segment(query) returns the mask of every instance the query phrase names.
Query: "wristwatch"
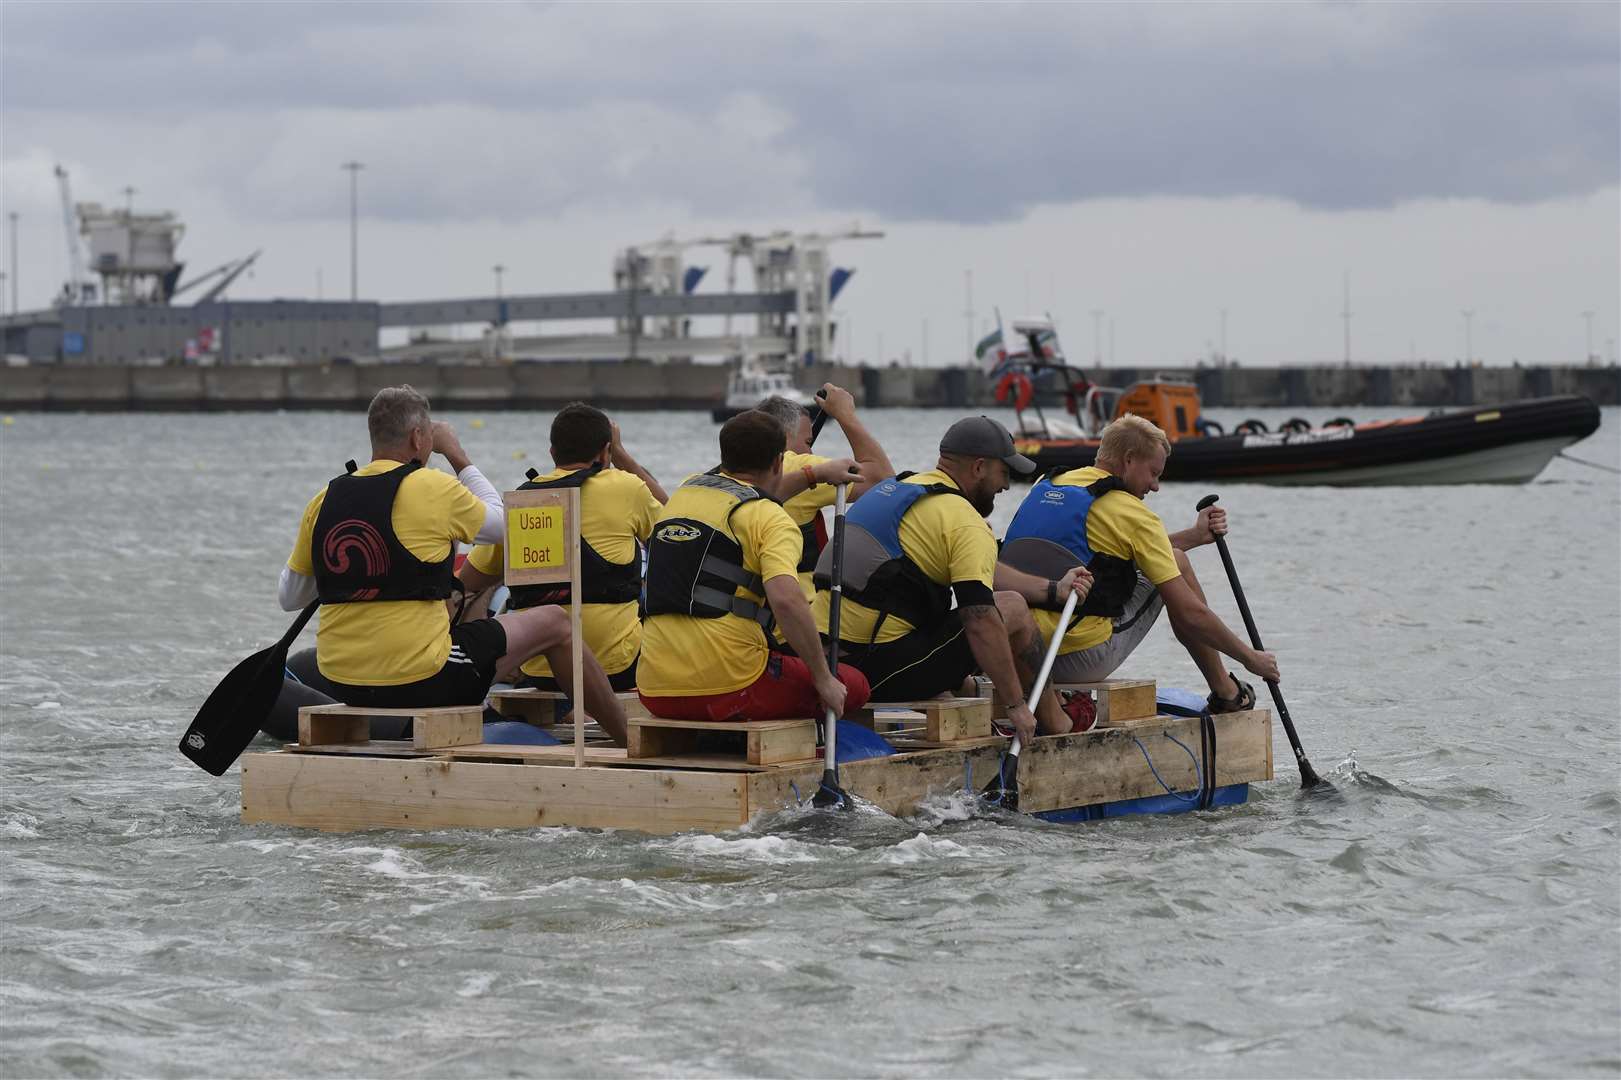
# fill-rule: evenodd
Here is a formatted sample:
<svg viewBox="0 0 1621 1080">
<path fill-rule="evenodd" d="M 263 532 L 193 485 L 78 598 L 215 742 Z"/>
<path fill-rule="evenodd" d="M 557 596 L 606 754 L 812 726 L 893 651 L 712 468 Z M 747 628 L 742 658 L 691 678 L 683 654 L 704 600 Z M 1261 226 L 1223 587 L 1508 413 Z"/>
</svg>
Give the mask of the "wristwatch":
<svg viewBox="0 0 1621 1080">
<path fill-rule="evenodd" d="M 1058 602 L 1058 582 L 1055 580 L 1049 580 L 1047 584 L 1047 605 L 1050 607 L 1056 607 Z"/>
</svg>

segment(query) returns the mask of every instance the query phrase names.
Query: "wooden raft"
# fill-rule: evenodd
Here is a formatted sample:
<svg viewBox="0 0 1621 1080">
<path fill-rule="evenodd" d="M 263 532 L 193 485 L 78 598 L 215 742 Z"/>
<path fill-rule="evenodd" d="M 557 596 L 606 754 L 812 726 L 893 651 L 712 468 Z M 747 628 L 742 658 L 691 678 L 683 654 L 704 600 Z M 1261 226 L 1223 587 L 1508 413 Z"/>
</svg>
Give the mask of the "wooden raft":
<svg viewBox="0 0 1621 1080">
<path fill-rule="evenodd" d="M 633 829 L 651 833 L 734 830 L 755 816 L 802 802 L 815 790 L 823 766 L 818 759 L 769 765 L 688 755 L 636 759 L 614 747 L 587 747 L 587 767 L 571 768 L 571 747 L 465 745 L 422 749 L 403 743 L 310 745 L 242 757 L 243 821 L 342 831 L 359 829 L 560 826 Z M 1193 760 L 1166 735 L 1198 750 L 1198 718 L 1157 717 L 1085 733 L 1037 738 L 1020 757 L 1021 809 L 1038 813 L 1163 794 L 1144 758 L 1145 753 L 1174 792 L 1192 792 L 1198 787 Z M 840 780 L 847 791 L 894 815 L 911 815 L 926 798 L 982 788 L 997 769 L 1006 741 L 989 737 L 840 765 Z M 1216 786 L 1267 781 L 1273 777 L 1271 716 L 1265 709 L 1215 716 L 1219 747 Z"/>
</svg>

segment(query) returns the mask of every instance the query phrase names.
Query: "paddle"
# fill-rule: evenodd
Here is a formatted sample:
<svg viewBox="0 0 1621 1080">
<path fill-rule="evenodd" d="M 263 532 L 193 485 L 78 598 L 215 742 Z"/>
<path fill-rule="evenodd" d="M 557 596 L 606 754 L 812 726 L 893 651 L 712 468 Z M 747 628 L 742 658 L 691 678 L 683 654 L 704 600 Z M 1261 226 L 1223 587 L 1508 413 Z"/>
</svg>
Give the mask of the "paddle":
<svg viewBox="0 0 1621 1080">
<path fill-rule="evenodd" d="M 1265 680 L 1297 761 L 1303 788 L 1308 789 L 1325 786 L 1332 790 L 1332 785 L 1318 777 L 1305 754 L 1282 696 L 1278 683 L 1272 680 Z M 1245 624 L 1252 646 L 1257 650 L 1264 649 L 1224 537 L 1217 534 L 1215 541 Z M 1196 508 L 1200 513 L 1218 501 L 1219 495 L 1211 494 L 1198 501 Z"/>
<path fill-rule="evenodd" d="M 813 447 L 815 442 L 827 420 L 829 414 L 819 405 L 813 405 L 811 409 L 812 428 L 807 447 Z M 825 388 L 815 392 L 817 398 L 825 401 L 827 394 Z"/>
<path fill-rule="evenodd" d="M 278 643 L 246 658 L 230 671 L 204 702 L 180 741 L 179 750 L 186 757 L 212 775 L 221 776 L 241 754 L 257 733 L 280 695 L 284 680 L 287 655 L 290 646 L 321 604 L 315 600 L 304 609 Z"/>
<path fill-rule="evenodd" d="M 982 798 L 994 804 L 1017 811 L 1019 801 L 1018 778 L 1018 761 L 1021 750 L 1021 741 L 1015 733 L 1009 751 L 1001 758 L 997 775 L 982 792 Z M 1055 661 L 1065 630 L 1068 626 L 1078 600 L 1077 594 L 1072 589 L 1069 593 L 1051 641 L 1048 646 L 1041 669 L 1033 685 L 1028 701 L 1028 709 L 1033 715 Z"/>
<path fill-rule="evenodd" d="M 842 597 L 842 564 L 844 545 L 847 483 L 836 484 L 834 531 L 832 541 L 828 661 L 829 669 L 837 679 Z M 837 739 L 838 716 L 830 707 L 825 718 L 824 747 L 824 768 L 820 785 L 812 801 L 814 807 L 849 809 L 850 803 L 838 782 Z"/>
</svg>

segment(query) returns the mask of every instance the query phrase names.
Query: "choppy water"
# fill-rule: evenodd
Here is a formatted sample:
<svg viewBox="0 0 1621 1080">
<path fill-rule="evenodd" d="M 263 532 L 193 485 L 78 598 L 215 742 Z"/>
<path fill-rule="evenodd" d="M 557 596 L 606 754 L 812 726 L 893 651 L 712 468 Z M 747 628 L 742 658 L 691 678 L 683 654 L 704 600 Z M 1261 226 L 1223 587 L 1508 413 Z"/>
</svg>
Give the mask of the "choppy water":
<svg viewBox="0 0 1621 1080">
<path fill-rule="evenodd" d="M 1074 827 L 994 816 L 946 799 L 916 819 L 788 814 L 730 835 L 661 838 L 567 830 L 329 835 L 239 824 L 237 774 L 211 779 L 174 752 L 177 735 L 219 675 L 284 629 L 273 591 L 304 500 L 365 443 L 356 414 L 188 416 L 20 415 L 0 432 L 0 1068 L 4 1075 L 1345 1075 L 1615 1075 L 1621 1072 L 1621 597 L 1617 553 L 1621 492 L 1616 476 L 1560 460 L 1528 487 L 1361 490 L 1225 487 L 1234 556 L 1307 749 L 1342 797 L 1301 799 L 1280 729 L 1278 777 L 1240 809 Z M 509 484 L 545 450 L 547 414 L 449 415 L 492 480 Z M 665 479 L 712 462 L 714 426 L 696 413 L 627 416 L 630 446 Z M 870 414 L 899 467 L 924 467 L 947 413 L 897 410 Z M 1160 627 L 1128 670 L 1196 686 L 1194 667 Z M 1606 409 L 1603 429 L 1573 453 L 1621 465 L 1617 409 Z M 1217 610 L 1240 625 L 1213 549 L 1193 554 Z M 1205 487 L 1170 485 L 1149 503 L 1180 528 Z"/>
</svg>

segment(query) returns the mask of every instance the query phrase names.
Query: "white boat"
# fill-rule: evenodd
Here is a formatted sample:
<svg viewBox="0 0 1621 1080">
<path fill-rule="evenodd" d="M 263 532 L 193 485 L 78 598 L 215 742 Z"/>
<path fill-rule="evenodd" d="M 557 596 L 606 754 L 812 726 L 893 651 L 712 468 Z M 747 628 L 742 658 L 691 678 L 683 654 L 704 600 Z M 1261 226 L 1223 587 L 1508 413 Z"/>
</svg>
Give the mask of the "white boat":
<svg viewBox="0 0 1621 1080">
<path fill-rule="evenodd" d="M 740 413 L 753 408 L 763 399 L 773 396 L 781 396 L 808 408 L 813 404 L 812 396 L 795 385 L 792 375 L 785 371 L 771 371 L 756 361 L 742 361 L 729 377 L 725 404 L 712 409 L 712 418 L 717 422 L 723 422 Z"/>
</svg>

